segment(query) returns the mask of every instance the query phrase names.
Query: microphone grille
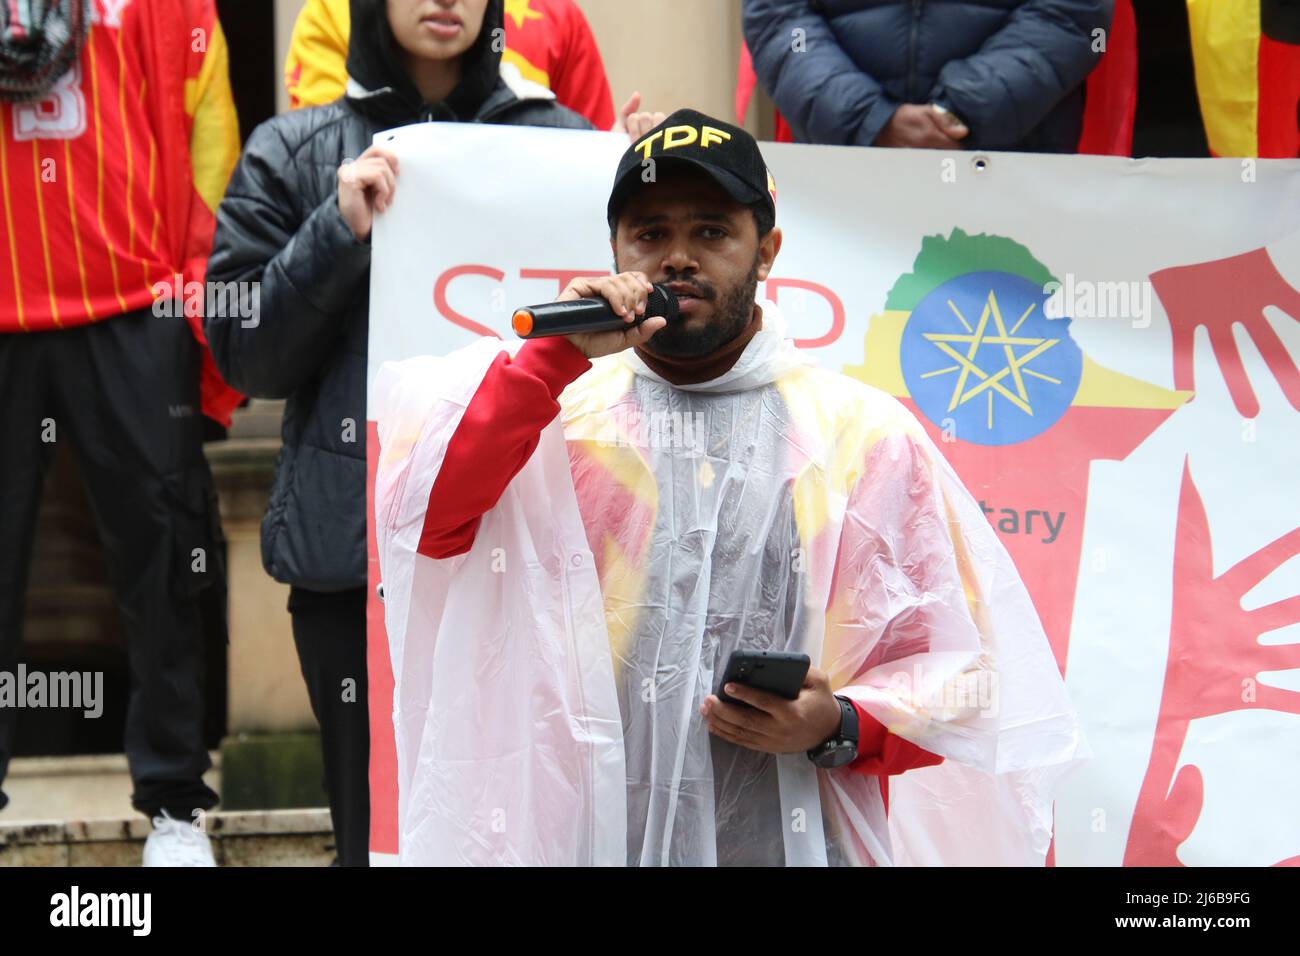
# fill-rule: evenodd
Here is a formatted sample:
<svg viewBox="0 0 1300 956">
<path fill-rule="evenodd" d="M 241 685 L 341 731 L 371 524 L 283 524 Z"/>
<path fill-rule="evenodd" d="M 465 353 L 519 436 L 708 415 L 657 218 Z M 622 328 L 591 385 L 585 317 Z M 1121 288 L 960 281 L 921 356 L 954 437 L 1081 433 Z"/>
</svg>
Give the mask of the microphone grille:
<svg viewBox="0 0 1300 956">
<path fill-rule="evenodd" d="M 663 316 L 672 324 L 678 317 L 678 304 L 677 299 L 673 292 L 662 285 L 656 283 L 648 297 L 645 318 Z"/>
</svg>

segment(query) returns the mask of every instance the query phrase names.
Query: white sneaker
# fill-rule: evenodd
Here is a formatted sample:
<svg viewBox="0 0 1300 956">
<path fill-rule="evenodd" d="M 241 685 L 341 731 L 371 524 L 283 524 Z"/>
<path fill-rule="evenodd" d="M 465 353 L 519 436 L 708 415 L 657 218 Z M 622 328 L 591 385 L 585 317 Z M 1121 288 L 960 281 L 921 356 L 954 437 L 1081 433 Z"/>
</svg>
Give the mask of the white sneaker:
<svg viewBox="0 0 1300 956">
<path fill-rule="evenodd" d="M 187 822 L 174 819 L 163 809 L 161 815 L 153 818 L 153 830 L 146 841 L 143 854 L 143 867 L 216 867 L 209 837 L 201 829 Z"/>
</svg>

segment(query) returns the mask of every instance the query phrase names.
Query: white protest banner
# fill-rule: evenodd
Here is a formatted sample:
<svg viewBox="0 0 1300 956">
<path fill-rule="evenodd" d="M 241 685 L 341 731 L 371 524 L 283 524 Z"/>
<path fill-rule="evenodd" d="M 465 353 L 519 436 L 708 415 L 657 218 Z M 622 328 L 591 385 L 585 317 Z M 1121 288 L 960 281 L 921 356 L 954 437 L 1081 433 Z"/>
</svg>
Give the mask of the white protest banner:
<svg viewBox="0 0 1300 956">
<path fill-rule="evenodd" d="M 780 303 L 796 342 L 824 365 L 889 391 L 916 413 L 977 498 L 1014 559 L 1032 595 L 1096 757 L 1067 781 L 1056 805 L 1055 865 L 1271 865 L 1300 860 L 1300 530 L 1300 166 L 1294 161 L 1152 160 L 763 145 L 777 185 L 777 218 L 785 243 L 761 295 Z M 571 276 L 612 271 L 604 203 L 626 138 L 614 134 L 428 123 L 380 135 L 402 162 L 397 201 L 375 226 L 370 325 L 370 378 L 383 362 L 456 349 L 485 334 L 507 338 L 514 308 L 553 299 Z M 372 849 L 378 862 L 397 852 L 390 672 L 380 609 L 371 601 Z M 372 585 L 379 583 L 371 534 Z M 371 480 L 377 450 L 371 421 Z"/>
</svg>

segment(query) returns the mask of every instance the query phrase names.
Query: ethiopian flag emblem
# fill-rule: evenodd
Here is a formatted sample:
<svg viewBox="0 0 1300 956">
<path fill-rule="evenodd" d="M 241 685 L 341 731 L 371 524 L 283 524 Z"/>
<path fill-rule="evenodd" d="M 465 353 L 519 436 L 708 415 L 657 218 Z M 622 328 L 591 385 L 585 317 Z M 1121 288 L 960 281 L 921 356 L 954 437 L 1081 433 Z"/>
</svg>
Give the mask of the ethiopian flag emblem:
<svg viewBox="0 0 1300 956">
<path fill-rule="evenodd" d="M 1048 306 L 1058 278 L 1023 245 L 1007 237 L 969 234 L 954 228 L 948 236 L 925 236 L 911 272 L 900 277 L 890 289 L 883 310 L 870 318 L 864 344 L 864 363 L 843 368 L 843 372 L 895 395 L 915 413 L 982 507 L 1012 555 L 1038 610 L 1060 665 L 1064 665 L 1082 550 L 1089 470 L 1092 460 L 1123 460 L 1193 394 L 1189 391 L 1172 390 L 1109 369 L 1090 358 L 1071 334 L 1074 319 Z"/>
</svg>

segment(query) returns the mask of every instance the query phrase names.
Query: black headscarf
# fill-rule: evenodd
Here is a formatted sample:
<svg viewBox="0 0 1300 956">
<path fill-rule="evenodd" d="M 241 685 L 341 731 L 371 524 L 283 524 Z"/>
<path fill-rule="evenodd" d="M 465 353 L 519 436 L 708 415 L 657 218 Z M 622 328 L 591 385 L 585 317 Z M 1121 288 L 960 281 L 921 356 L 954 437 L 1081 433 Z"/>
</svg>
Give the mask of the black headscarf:
<svg viewBox="0 0 1300 956">
<path fill-rule="evenodd" d="M 348 97 L 353 106 L 375 120 L 391 126 L 402 125 L 422 119 L 466 120 L 473 117 L 498 83 L 501 53 L 492 39 L 504 36 L 503 0 L 489 0 L 480 32 L 475 42 L 462 57 L 460 82 L 442 104 L 426 104 L 405 68 L 388 20 L 385 0 L 350 0 L 351 30 L 347 62 L 348 76 L 374 95 L 363 97 Z"/>
</svg>

